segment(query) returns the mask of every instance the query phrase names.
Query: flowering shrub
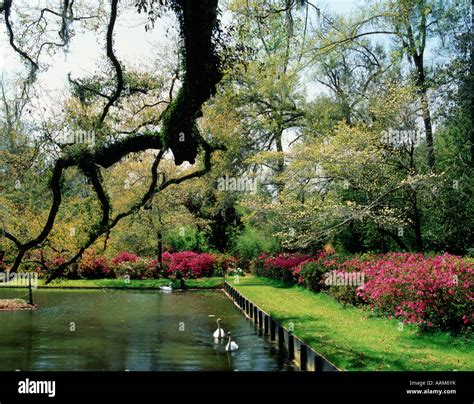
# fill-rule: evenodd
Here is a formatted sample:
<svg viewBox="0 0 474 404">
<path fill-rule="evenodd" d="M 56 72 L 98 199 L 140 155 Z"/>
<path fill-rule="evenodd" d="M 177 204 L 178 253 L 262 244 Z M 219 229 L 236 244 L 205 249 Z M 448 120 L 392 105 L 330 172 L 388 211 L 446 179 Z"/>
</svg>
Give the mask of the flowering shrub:
<svg viewBox="0 0 474 404">
<path fill-rule="evenodd" d="M 55 270 L 66 261 L 65 257 L 60 254 L 49 250 L 39 249 L 28 252 L 25 256 L 22 267 L 22 270 L 26 272 L 36 272 L 40 278 L 44 278 L 50 273 Z M 78 279 L 77 269 L 73 268 L 67 268 L 64 274 L 64 277 L 70 279 Z"/>
<path fill-rule="evenodd" d="M 308 259 L 304 261 L 293 270 L 293 274 L 297 280 L 297 283 L 306 288 L 317 292 L 321 291 L 325 287 L 324 282 L 324 275 L 328 272 L 329 268 L 324 265 L 324 261 L 322 256 L 317 259 Z"/>
<path fill-rule="evenodd" d="M 154 260 L 140 257 L 135 254 L 127 252 L 122 252 L 112 259 L 113 269 L 117 278 L 129 277 L 129 279 L 139 280 L 156 278 L 158 276 L 156 262 L 154 265 Z"/>
<path fill-rule="evenodd" d="M 263 267 L 260 267 L 256 274 L 262 275 L 272 279 L 276 279 L 288 282 L 295 282 L 295 278 L 294 269 L 298 267 L 300 264 L 313 258 L 312 256 L 299 254 L 280 254 L 275 257 L 269 257 L 263 254 L 260 254 L 259 259 L 263 260 Z"/>
<path fill-rule="evenodd" d="M 406 323 L 417 324 L 424 328 L 436 328 L 444 330 L 457 331 L 471 326 L 473 320 L 474 304 L 474 295 L 472 287 L 474 283 L 474 268 L 473 264 L 459 257 L 447 254 L 441 256 L 424 258 L 421 254 L 411 254 L 393 253 L 385 256 L 366 266 L 364 270 L 366 277 L 365 283 L 357 288 L 357 294 L 377 312 L 397 318 Z"/>
<path fill-rule="evenodd" d="M 222 276 L 229 271 L 234 272 L 237 268 L 237 264 L 238 260 L 234 257 L 229 255 L 223 254 L 214 254 L 215 259 L 214 268 L 214 276 Z"/>
<path fill-rule="evenodd" d="M 114 265 L 118 265 L 125 262 L 136 262 L 140 260 L 140 257 L 132 253 L 126 252 L 120 252 L 114 259 L 113 257 L 112 264 Z"/>
<path fill-rule="evenodd" d="M 115 272 L 111 269 L 107 259 L 101 256 L 97 256 L 94 254 L 86 254 L 82 259 L 79 265 L 79 273 L 82 278 L 89 279 L 115 278 Z"/>
<path fill-rule="evenodd" d="M 472 261 L 448 254 L 434 257 L 427 257 L 420 254 L 401 253 L 381 254 L 368 254 L 350 259 L 333 255 L 328 255 L 323 252 L 314 256 L 292 255 L 281 255 L 274 257 L 260 256 L 259 262 L 253 262 L 254 272 L 258 275 L 281 280 L 294 280 L 303 287 L 317 292 L 324 291 L 342 303 L 351 305 L 366 304 L 376 313 L 398 319 L 406 323 L 416 324 L 425 329 L 435 328 L 443 330 L 456 331 L 472 328 L 474 305 L 474 265 Z"/>
<path fill-rule="evenodd" d="M 123 278 L 127 276 L 131 279 L 135 280 L 152 279 L 158 277 L 156 266 L 149 265 L 149 260 L 140 258 L 136 261 L 121 261 L 118 265 L 114 266 L 114 271 L 117 278 Z"/>
<path fill-rule="evenodd" d="M 176 275 L 178 271 L 186 278 L 190 278 L 209 277 L 213 275 L 216 259 L 214 255 L 207 253 L 198 253 L 191 251 L 184 251 L 170 254 L 171 258 L 165 257 L 169 263 L 167 267 L 167 273 L 170 275 Z"/>
</svg>

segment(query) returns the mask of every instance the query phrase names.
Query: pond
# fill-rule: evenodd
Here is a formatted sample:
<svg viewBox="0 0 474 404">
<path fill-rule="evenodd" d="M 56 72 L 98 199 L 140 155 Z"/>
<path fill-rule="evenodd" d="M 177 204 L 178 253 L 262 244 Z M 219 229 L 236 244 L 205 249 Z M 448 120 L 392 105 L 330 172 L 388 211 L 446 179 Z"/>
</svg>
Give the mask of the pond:
<svg viewBox="0 0 474 404">
<path fill-rule="evenodd" d="M 252 323 L 248 321 L 221 291 L 196 291 L 178 292 L 115 290 L 83 290 L 39 289 L 34 291 L 34 299 L 39 308 L 34 311 L 0 311 L 0 371 L 13 370 L 60 371 L 76 370 L 133 371 L 278 371 L 293 370 L 292 366 L 282 357 L 269 341 L 259 336 Z M 222 326 L 226 332 L 230 330 L 240 349 L 230 353 L 225 351 L 226 341 L 215 342 L 212 336 L 218 316 L 223 319 Z M 26 298 L 24 289 L 8 290 L 0 288 L 0 298 Z"/>
</svg>

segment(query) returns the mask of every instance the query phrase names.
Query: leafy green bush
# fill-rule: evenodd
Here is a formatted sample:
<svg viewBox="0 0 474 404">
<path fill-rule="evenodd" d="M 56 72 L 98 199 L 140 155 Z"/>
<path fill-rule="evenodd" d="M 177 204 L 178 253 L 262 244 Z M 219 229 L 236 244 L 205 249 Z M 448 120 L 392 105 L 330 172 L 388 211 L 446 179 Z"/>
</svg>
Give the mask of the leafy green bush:
<svg viewBox="0 0 474 404">
<path fill-rule="evenodd" d="M 245 227 L 243 231 L 232 239 L 232 250 L 233 254 L 248 262 L 258 257 L 260 253 L 272 254 L 277 252 L 280 248 L 275 238 L 269 234 L 263 233 L 252 227 Z"/>
<path fill-rule="evenodd" d="M 318 292 L 327 287 L 324 283 L 325 274 L 331 269 L 324 265 L 322 260 L 309 260 L 304 262 L 293 272 L 300 277 L 298 283 L 302 286 L 313 291 Z"/>
<path fill-rule="evenodd" d="M 155 268 L 148 264 L 146 260 L 141 258 L 137 261 L 124 261 L 119 263 L 114 267 L 114 271 L 117 278 L 123 278 L 128 275 L 131 279 L 141 280 L 146 279 L 152 279 L 157 277 L 157 274 Z"/>
<path fill-rule="evenodd" d="M 348 306 L 352 305 L 354 306 L 359 305 L 364 303 L 361 298 L 357 294 L 357 290 L 358 286 L 347 285 L 343 285 L 339 286 L 330 286 L 327 291 L 327 295 L 328 294 L 337 300 L 341 303 Z"/>
<path fill-rule="evenodd" d="M 175 251 L 179 252 L 184 251 L 208 251 L 209 247 L 204 233 L 203 232 L 193 228 L 185 227 L 187 228 L 181 228 L 176 230 L 170 231 L 165 234 L 164 241 L 166 245 L 166 249 L 170 251 Z"/>
<path fill-rule="evenodd" d="M 237 260 L 233 256 L 226 254 L 224 254 L 214 253 L 215 260 L 214 265 L 214 276 L 222 276 L 229 271 L 233 271 L 236 267 L 236 264 Z"/>
<path fill-rule="evenodd" d="M 258 257 L 251 260 L 250 259 L 249 268 L 251 273 L 257 276 L 259 276 L 263 277 L 267 275 L 267 273 L 264 263 L 265 265 L 265 260 L 260 258 L 261 257 Z"/>
<path fill-rule="evenodd" d="M 474 258 L 474 247 L 469 247 L 471 248 L 467 248 L 466 252 L 467 250 L 467 257 Z"/>
</svg>

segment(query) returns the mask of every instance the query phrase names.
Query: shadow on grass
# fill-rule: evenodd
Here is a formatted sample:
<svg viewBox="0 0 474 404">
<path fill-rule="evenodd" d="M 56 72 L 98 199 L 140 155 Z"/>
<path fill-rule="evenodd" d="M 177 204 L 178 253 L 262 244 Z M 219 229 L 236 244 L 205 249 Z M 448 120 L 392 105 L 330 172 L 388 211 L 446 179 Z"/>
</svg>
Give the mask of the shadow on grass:
<svg viewBox="0 0 474 404">
<path fill-rule="evenodd" d="M 273 288 L 288 289 L 292 288 L 296 285 L 290 281 L 284 281 L 272 279 L 264 278 L 261 279 L 257 277 L 253 277 L 251 281 L 248 281 L 244 278 L 242 282 L 238 283 L 230 282 L 231 286 L 242 286 L 247 287 L 260 286 L 275 287 Z"/>
<path fill-rule="evenodd" d="M 365 346 L 360 347 L 352 347 L 346 344 L 336 343 L 333 338 L 334 330 L 330 329 L 322 319 L 312 316 L 304 315 L 284 316 L 275 316 L 274 313 L 268 313 L 279 322 L 287 327 L 290 322 L 294 324 L 294 335 L 300 338 L 314 350 L 342 369 L 354 371 L 367 371 L 374 370 L 397 371 L 422 370 L 426 368 L 422 364 L 418 367 L 412 365 L 417 359 L 406 351 L 402 354 L 391 351 L 382 351 L 380 346 L 375 350 Z"/>
<path fill-rule="evenodd" d="M 474 338 L 471 336 L 462 334 L 458 335 L 453 335 L 439 331 L 431 332 L 424 331 L 419 333 L 413 334 L 404 338 L 411 343 L 422 346 L 432 346 L 444 350 L 448 347 L 454 349 L 464 349 L 474 351 Z"/>
</svg>

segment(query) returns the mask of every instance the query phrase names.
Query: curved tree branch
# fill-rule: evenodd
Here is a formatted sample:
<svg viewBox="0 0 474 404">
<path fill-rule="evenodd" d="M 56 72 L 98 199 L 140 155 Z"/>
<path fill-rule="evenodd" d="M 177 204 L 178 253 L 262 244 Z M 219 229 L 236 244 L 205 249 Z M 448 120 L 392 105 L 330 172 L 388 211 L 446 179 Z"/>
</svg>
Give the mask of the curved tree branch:
<svg viewBox="0 0 474 404">
<path fill-rule="evenodd" d="M 33 76 L 39 68 L 38 64 L 24 51 L 17 47 L 15 43 L 13 30 L 10 19 L 10 13 L 12 4 L 12 0 L 4 0 L 2 8 L 0 10 L 4 12 L 5 22 L 9 37 L 9 41 L 12 48 L 25 59 L 31 64 L 32 68 L 31 75 Z"/>
<path fill-rule="evenodd" d="M 124 138 L 113 143 L 103 142 L 92 150 L 76 145 L 63 148 L 64 155 L 57 160 L 53 168 L 50 182 L 53 198 L 47 221 L 39 235 L 26 243 L 21 243 L 11 235 L 10 239 L 17 245 L 18 252 L 11 269 L 12 273 L 18 269 L 26 252 L 44 242 L 52 230 L 62 200 L 61 185 L 64 170 L 74 166 L 79 167 L 90 180 L 101 205 L 102 217 L 97 226 L 93 228 L 86 243 L 70 260 L 59 267 L 50 277 L 48 281 L 62 274 L 65 268 L 82 256 L 83 252 L 95 242 L 100 236 L 109 232 L 121 219 L 137 211 L 148 202 L 153 195 L 171 185 L 204 175 L 211 169 L 211 155 L 216 148 L 206 143 L 200 135 L 195 121 L 201 114 L 201 107 L 215 92 L 217 83 L 221 80 L 220 61 L 215 52 L 213 38 L 218 24 L 217 13 L 217 0 L 175 0 L 174 8 L 179 18 L 183 45 L 185 78 L 176 98 L 168 106 L 163 114 L 161 130 L 154 133 L 138 134 Z M 152 168 L 152 181 L 148 190 L 142 198 L 126 212 L 122 212 L 110 221 L 111 207 L 106 193 L 103 188 L 98 167 L 107 169 L 130 153 L 141 152 L 150 149 L 160 149 Z M 160 160 L 168 147 L 172 150 L 177 166 L 184 161 L 194 162 L 200 145 L 204 150 L 204 168 L 183 176 L 165 181 L 157 188 L 158 175 L 156 171 Z M 113 30 L 117 14 L 117 0 L 112 0 L 111 16 L 107 33 L 107 55 L 114 65 L 117 75 L 117 89 L 107 104 L 102 116 L 104 120 L 110 106 L 119 98 L 123 88 L 123 71 L 113 52 Z"/>
<path fill-rule="evenodd" d="M 120 95 L 123 90 L 124 80 L 123 75 L 123 71 L 120 63 L 116 57 L 114 52 L 113 45 L 113 36 L 115 24 L 117 16 L 117 10 L 118 0 L 112 0 L 111 5 L 111 10 L 109 22 L 107 30 L 106 40 L 107 56 L 110 60 L 116 72 L 116 76 L 117 84 L 114 94 L 110 97 L 107 103 L 104 108 L 100 118 L 101 124 L 105 119 L 111 106 L 119 99 Z"/>
</svg>

